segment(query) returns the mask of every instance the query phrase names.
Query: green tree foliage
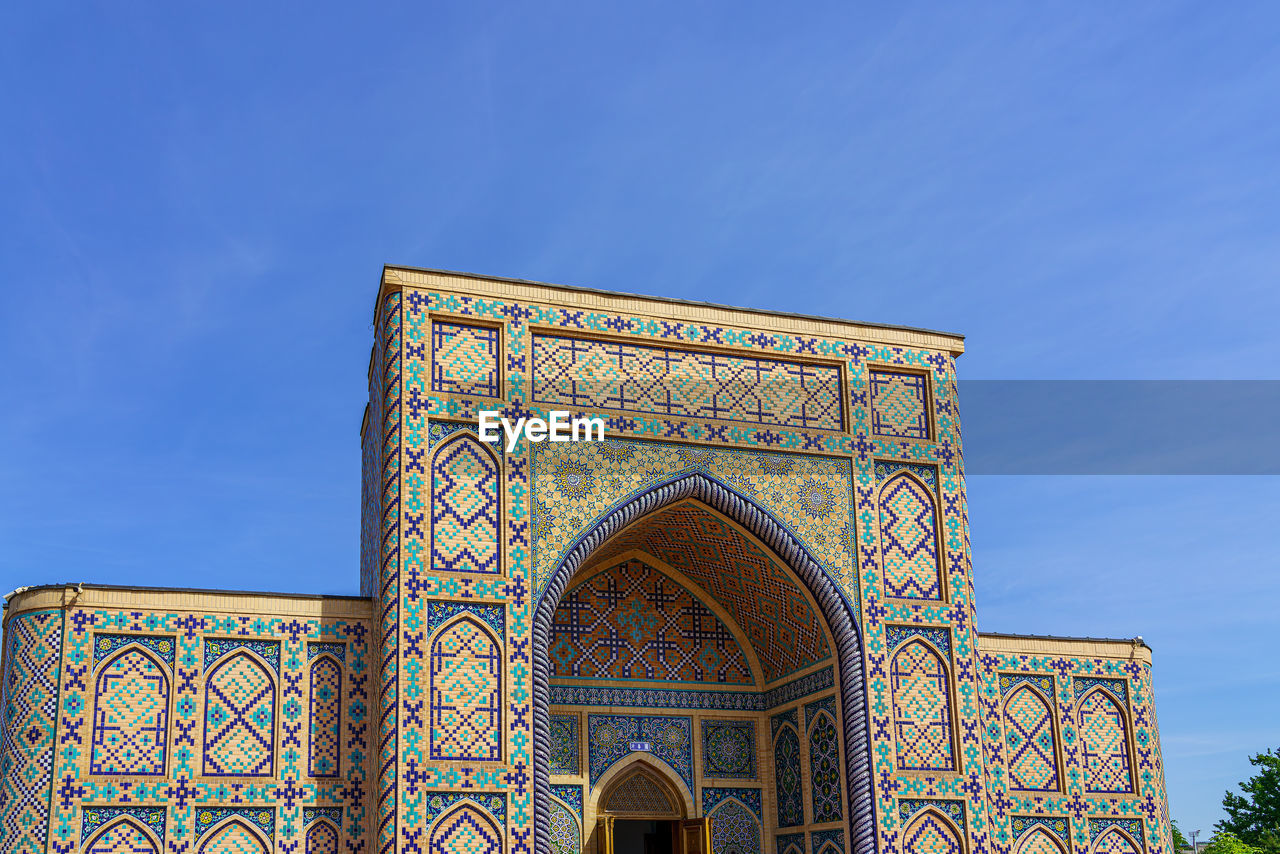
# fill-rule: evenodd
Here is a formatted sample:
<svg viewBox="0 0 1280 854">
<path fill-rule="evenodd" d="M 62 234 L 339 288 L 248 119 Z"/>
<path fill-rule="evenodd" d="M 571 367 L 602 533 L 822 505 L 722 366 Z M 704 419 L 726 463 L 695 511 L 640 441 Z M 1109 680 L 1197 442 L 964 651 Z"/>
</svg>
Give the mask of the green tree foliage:
<svg viewBox="0 0 1280 854">
<path fill-rule="evenodd" d="M 1264 752 L 1250 757 L 1250 763 L 1261 771 L 1240 784 L 1241 795 L 1229 791 L 1224 794 L 1223 805 L 1227 818 L 1215 824 L 1219 834 L 1215 836 L 1215 840 L 1224 833 L 1232 835 L 1245 844 L 1268 854 L 1280 854 L 1280 749 Z"/>
<path fill-rule="evenodd" d="M 1183 834 L 1178 826 L 1176 821 L 1171 821 L 1173 847 L 1175 852 L 1184 850 L 1190 848 L 1191 844 Z"/>
<path fill-rule="evenodd" d="M 1260 854 L 1261 849 L 1250 845 L 1242 841 L 1234 834 L 1228 831 L 1218 831 L 1203 849 L 1200 854 Z"/>
</svg>

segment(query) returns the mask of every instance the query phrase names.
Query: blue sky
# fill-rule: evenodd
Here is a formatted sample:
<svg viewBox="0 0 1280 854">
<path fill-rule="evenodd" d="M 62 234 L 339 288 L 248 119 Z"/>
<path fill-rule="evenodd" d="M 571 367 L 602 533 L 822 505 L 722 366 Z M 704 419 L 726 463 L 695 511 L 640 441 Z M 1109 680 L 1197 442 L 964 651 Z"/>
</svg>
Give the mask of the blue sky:
<svg viewBox="0 0 1280 854">
<path fill-rule="evenodd" d="M 0 14 L 4 130 L 0 150 L 0 587 L 73 580 L 351 593 L 357 590 L 359 440 L 374 288 L 384 261 L 953 330 L 969 336 L 960 376 L 967 379 L 1279 379 L 1274 353 L 1280 242 L 1279 8 L 1262 4 L 897 4 L 652 3 L 626 12 L 599 4 L 460 4 L 8 4 Z M 984 630 L 1144 637 L 1156 650 L 1155 678 L 1173 813 L 1185 829 L 1211 829 L 1225 788 L 1249 772 L 1245 754 L 1280 745 L 1280 668 L 1273 657 L 1279 584 L 1274 536 L 1280 489 L 1275 477 L 985 477 L 969 483 L 980 625 Z"/>
</svg>

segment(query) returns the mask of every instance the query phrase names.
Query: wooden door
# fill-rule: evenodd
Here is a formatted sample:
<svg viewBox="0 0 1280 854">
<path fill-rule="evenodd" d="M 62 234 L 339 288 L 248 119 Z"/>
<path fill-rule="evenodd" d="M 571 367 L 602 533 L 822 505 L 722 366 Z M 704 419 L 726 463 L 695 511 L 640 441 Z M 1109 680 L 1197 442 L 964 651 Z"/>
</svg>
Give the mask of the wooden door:
<svg viewBox="0 0 1280 854">
<path fill-rule="evenodd" d="M 678 854 L 711 854 L 710 822 L 709 818 L 680 821 L 680 844 L 678 848 Z"/>
</svg>

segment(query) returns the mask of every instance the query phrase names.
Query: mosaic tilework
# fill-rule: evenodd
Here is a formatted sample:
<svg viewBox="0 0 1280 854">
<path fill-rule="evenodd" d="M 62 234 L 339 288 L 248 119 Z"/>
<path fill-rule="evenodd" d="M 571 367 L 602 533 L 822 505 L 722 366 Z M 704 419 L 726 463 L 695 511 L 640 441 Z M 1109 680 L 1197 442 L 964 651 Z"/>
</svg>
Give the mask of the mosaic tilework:
<svg viewBox="0 0 1280 854">
<path fill-rule="evenodd" d="M 0 805 L 3 815 L 3 852 L 39 852 L 45 850 L 45 838 L 48 827 L 59 691 L 59 666 L 63 625 L 60 611 L 23 613 L 10 619 L 5 627 L 5 671 L 3 683 L 3 735 L 0 791 L 3 795 Z"/>
<path fill-rule="evenodd" d="M 198 850 L 201 854 L 268 854 L 271 850 L 270 843 L 248 823 L 239 819 L 234 819 L 222 825 L 203 838 L 200 842 Z"/>
<path fill-rule="evenodd" d="M 236 650 L 248 650 L 263 661 L 272 670 L 278 672 L 280 663 L 280 642 L 235 638 L 204 638 L 204 669 L 207 670 L 222 657 Z"/>
<path fill-rule="evenodd" d="M 611 789 L 603 802 L 603 807 L 606 811 L 619 814 L 648 815 L 678 815 L 680 811 L 678 807 L 670 798 L 661 784 L 647 771 L 637 769 L 626 776 Z"/>
<path fill-rule="evenodd" d="M 488 815 L 470 804 L 464 804 L 445 815 L 432 827 L 427 847 L 427 854 L 500 854 L 503 850 L 502 831 Z"/>
<path fill-rule="evenodd" d="M 99 829 L 120 819 L 126 819 L 140 828 L 144 828 L 152 834 L 156 840 L 163 840 L 165 835 L 165 810 L 161 807 L 121 806 L 87 806 L 83 806 L 81 837 L 87 840 Z"/>
<path fill-rule="evenodd" d="M 737 799 L 724 800 L 710 815 L 711 823 L 711 854 L 761 854 L 761 833 L 760 824 L 756 817 Z"/>
<path fill-rule="evenodd" d="M 707 720 L 701 721 L 703 776 L 713 778 L 756 779 L 756 726 L 753 720 Z"/>
<path fill-rule="evenodd" d="M 233 809 L 252 825 L 254 814 L 265 810 L 273 819 L 282 850 L 303 851 L 305 824 L 299 820 L 304 813 L 322 809 L 335 812 L 335 826 L 344 821 L 344 806 L 316 807 L 316 801 L 345 805 L 345 839 L 350 843 L 366 837 L 368 800 L 365 787 L 368 708 L 367 622 L 273 617 L 265 614 L 214 614 L 73 607 L 68 611 L 65 661 L 59 731 L 68 735 L 56 756 L 59 793 L 52 801 L 49 854 L 72 854 L 89 844 L 85 818 L 123 799 L 164 816 L 167 836 L 166 853 L 231 846 L 235 832 L 210 843 L 213 823 L 200 821 L 206 812 Z M 96 673 L 92 665 L 102 634 L 149 631 L 174 642 L 169 763 L 165 778 L 92 776 L 91 738 Z M 205 758 L 202 749 L 205 679 L 215 680 L 221 666 L 247 655 L 269 670 L 256 656 L 252 645 L 266 639 L 274 646 L 279 676 L 273 708 L 278 746 L 272 776 L 236 776 L 201 780 Z M 342 680 L 344 777 L 321 781 L 311 778 L 306 767 L 307 700 L 309 664 L 308 648 L 313 642 L 345 645 L 347 661 Z M 207 642 L 231 639 L 247 642 L 234 645 L 206 672 L 204 664 Z M 97 672 L 107 668 L 115 656 L 143 650 L 150 654 L 154 645 L 122 646 L 98 662 Z"/>
<path fill-rule="evenodd" d="M 1086 791 L 1092 793 L 1127 793 L 1132 791 L 1126 717 L 1125 712 L 1109 693 L 1101 689 L 1094 689 L 1084 695 L 1078 704 L 1080 737 L 1083 743 L 1086 774 Z"/>
<path fill-rule="evenodd" d="M 199 839 L 229 821 L 246 822 L 269 839 L 274 837 L 276 822 L 276 813 L 274 809 L 261 807 L 226 807 L 199 810 L 196 817 L 196 834 Z"/>
<path fill-rule="evenodd" d="M 839 368 L 763 359 L 534 334 L 532 345 L 533 367 L 532 401 L 581 409 L 603 409 L 830 430 L 842 430 L 842 387 Z"/>
<path fill-rule="evenodd" d="M 1016 837 L 1020 837 L 1030 830 L 1035 829 L 1042 831 L 1061 841 L 1065 845 L 1069 845 L 1069 820 L 1064 816 L 1013 815 L 1011 819 L 1011 830 Z"/>
<path fill-rule="evenodd" d="M 91 773 L 98 774 L 163 775 L 165 771 L 170 693 L 169 679 L 164 668 L 147 648 L 132 644 L 107 659 L 98 672 L 95 684 Z M 172 638 L 165 641 L 172 647 Z"/>
<path fill-rule="evenodd" d="M 151 836 L 142 825 L 131 819 L 125 818 L 112 823 L 95 836 L 91 837 L 84 850 L 88 854 L 158 854 L 160 847 L 158 840 L 163 839 L 163 835 L 156 837 Z"/>
<path fill-rule="evenodd" d="M 325 821 L 318 821 L 309 828 L 306 834 L 305 841 L 304 854 L 338 854 L 339 846 L 339 833 L 333 824 Z"/>
<path fill-rule="evenodd" d="M 814 824 L 841 820 L 843 816 L 841 789 L 842 769 L 839 754 L 839 737 L 836 725 L 835 697 L 828 697 L 805 706 L 805 713 L 809 751 L 811 820 Z"/>
<path fill-rule="evenodd" d="M 460 614 L 468 614 L 478 619 L 491 629 L 495 637 L 502 638 L 505 633 L 505 616 L 503 606 L 477 603 L 472 601 L 453 602 L 431 600 L 427 602 L 427 617 L 426 630 L 428 634 L 432 634 L 441 626 Z"/>
<path fill-rule="evenodd" d="M 1058 841 L 1049 831 L 1042 827 L 1036 827 L 1018 837 L 1013 854 L 1065 854 L 1066 850 L 1062 842 Z"/>
<path fill-rule="evenodd" d="M 630 742 L 648 742 L 651 746 L 650 755 L 661 760 L 671 767 L 692 791 L 694 787 L 692 749 L 692 719 L 687 717 L 639 715 L 589 715 L 587 719 L 589 779 L 593 786 L 617 760 L 631 754 Z"/>
<path fill-rule="evenodd" d="M 552 854 L 581 854 L 581 837 L 578 820 L 570 809 L 557 800 L 553 800 L 551 814 L 551 848 Z"/>
<path fill-rule="evenodd" d="M 303 812 L 303 818 L 302 822 L 304 826 L 309 826 L 313 823 L 319 820 L 327 820 L 336 826 L 341 826 L 343 818 L 342 814 L 343 810 L 342 807 L 316 807 L 304 807 Z"/>
<path fill-rule="evenodd" d="M 325 655 L 314 660 L 310 665 L 309 706 L 309 752 L 308 769 L 312 777 L 340 776 L 342 698 L 342 668 L 336 660 Z"/>
<path fill-rule="evenodd" d="M 497 397 L 500 389 L 499 362 L 499 332 L 497 328 L 461 324 L 437 320 L 432 325 L 432 391 L 448 394 Z"/>
<path fill-rule="evenodd" d="M 872 369 L 868 372 L 871 395 L 872 430 L 876 436 L 922 440 L 929 440 L 927 377 L 921 374 Z"/>
<path fill-rule="evenodd" d="M 777 806 L 777 816 L 776 823 L 779 828 L 804 825 L 803 786 L 801 775 L 801 764 L 800 743 L 793 712 L 789 719 L 776 716 L 770 721 L 774 732 L 773 744 Z"/>
<path fill-rule="evenodd" d="M 325 642 L 308 642 L 306 645 L 308 661 L 313 660 L 318 656 L 323 655 L 329 655 L 341 663 L 346 663 L 346 650 L 347 646 L 345 643 Z"/>
<path fill-rule="evenodd" d="M 551 715 L 551 742 L 552 746 L 550 768 L 552 773 L 568 774 L 575 775 L 579 773 L 580 763 L 579 715 Z"/>
<path fill-rule="evenodd" d="M 401 514 L 412 512 L 423 514 L 424 499 L 413 493 L 424 490 L 421 461 L 409 456 L 410 463 L 417 469 L 410 474 L 407 493 L 414 506 L 402 506 L 401 481 L 401 458 L 403 447 L 402 387 L 405 381 L 402 358 L 402 295 L 390 292 L 384 299 L 377 331 L 377 346 L 381 356 L 380 386 L 381 390 L 381 480 L 380 563 L 378 587 L 381 605 L 378 708 L 379 716 L 378 764 L 379 770 L 377 844 L 378 854 L 394 854 L 398 831 L 399 729 L 400 673 L 399 650 L 401 574 Z M 414 367 L 419 369 L 418 384 L 424 382 L 421 373 L 425 367 L 419 359 Z M 416 341 L 415 345 L 420 353 L 426 341 Z M 427 322 L 422 318 L 419 325 L 425 327 Z"/>
<path fill-rule="evenodd" d="M 674 567 L 700 586 L 732 617 L 756 650 L 766 681 L 771 682 L 828 657 L 830 652 L 818 617 L 790 576 L 777 562 L 730 524 L 698 505 L 684 502 L 656 512 L 617 537 L 601 550 L 603 561 L 631 549 L 639 549 Z"/>
<path fill-rule="evenodd" d="M 469 432 L 459 432 L 433 453 L 431 470 L 432 480 L 430 541 L 431 569 L 437 572 L 499 573 L 500 569 L 499 529 L 501 476 L 497 461 L 481 442 Z M 421 524 L 421 516 L 408 514 L 409 525 Z"/>
<path fill-rule="evenodd" d="M 810 832 L 810 854 L 844 854 L 844 831 L 836 829 L 830 830 L 819 830 Z"/>
<path fill-rule="evenodd" d="M 834 686 L 833 668 L 827 667 L 761 692 L 738 691 L 734 692 L 681 689 L 641 689 L 612 687 L 552 685 L 550 689 L 550 702 L 555 705 L 588 706 L 642 707 L 660 709 L 697 709 L 729 712 L 746 711 L 767 711 Z"/>
<path fill-rule="evenodd" d="M 793 453 L 784 455 L 759 451 L 704 449 L 662 442 L 611 439 L 607 442 L 543 443 L 530 447 L 533 490 L 537 511 L 535 520 L 534 587 L 538 592 L 563 557 L 565 549 L 594 521 L 621 504 L 680 472 L 700 471 L 759 503 L 802 541 L 831 577 L 852 582 L 853 560 L 844 528 L 853 531 L 850 460 Z M 575 464 L 577 472 L 589 471 L 591 487 L 579 493 L 564 490 L 556 474 L 567 464 Z M 815 504 L 804 486 L 812 481 L 831 488 L 831 495 Z M 619 552 L 613 549 L 592 557 L 594 561 Z"/>
<path fill-rule="evenodd" d="M 435 636 L 431 646 L 430 673 L 430 758 L 479 761 L 502 761 L 502 646 L 481 623 L 470 617 L 464 617 L 448 625 Z"/>
<path fill-rule="evenodd" d="M 1078 699 L 1093 688 L 1100 688 L 1106 690 L 1122 705 L 1127 702 L 1127 691 L 1125 681 L 1120 679 L 1076 676 L 1071 680 L 1075 695 Z"/>
<path fill-rule="evenodd" d="M 1123 832 L 1119 826 L 1110 826 L 1098 834 L 1094 840 L 1091 849 L 1092 854 L 1143 854 L 1143 849 L 1138 841 L 1142 839 L 1141 833 L 1131 834 Z M 1090 820 L 1091 832 L 1094 825 L 1094 820 Z"/>
<path fill-rule="evenodd" d="M 775 848 L 776 854 L 806 854 L 805 847 L 805 833 L 792 833 L 790 834 L 777 834 L 775 837 Z"/>
<path fill-rule="evenodd" d="M 953 771 L 955 767 L 953 749 L 948 670 L 940 656 L 921 640 L 911 640 L 901 646 L 893 656 L 891 672 L 897 766 L 901 770 Z"/>
<path fill-rule="evenodd" d="M 174 636 L 102 633 L 96 633 L 94 639 L 94 664 L 95 668 L 116 651 L 126 646 L 137 645 L 149 650 L 154 654 L 155 658 L 169 668 L 173 668 L 176 643 Z"/>
<path fill-rule="evenodd" d="M 203 758 L 203 773 L 207 776 L 270 776 L 274 771 L 276 696 L 274 679 L 265 666 L 248 652 L 240 651 L 221 661 L 207 676 L 205 686 L 205 702 Z"/>
<path fill-rule="evenodd" d="M 724 787 L 718 787 L 704 786 L 702 790 L 702 810 L 704 814 L 709 814 L 722 802 L 732 799 L 738 800 L 758 819 L 763 819 L 762 794 L 760 788 Z"/>
<path fill-rule="evenodd" d="M 552 795 L 570 808 L 580 822 L 583 816 L 583 791 L 581 785 L 571 784 L 552 784 L 551 789 Z"/>
<path fill-rule="evenodd" d="M 507 813 L 505 795 L 496 793 L 432 791 L 425 793 L 424 804 L 424 819 L 426 824 L 430 825 L 439 817 L 464 802 L 474 806 L 500 823 L 505 820 Z"/>
<path fill-rule="evenodd" d="M 1011 691 L 1004 704 L 1004 724 L 1007 761 L 1011 787 L 1022 790 L 1055 791 L 1059 788 L 1057 755 L 1052 712 L 1049 702 L 1052 692 L 1047 695 L 1039 693 L 1031 684 L 1023 684 Z"/>
<path fill-rule="evenodd" d="M 553 678 L 603 678 L 611 681 L 631 679 L 740 684 L 753 684 L 745 656 L 727 626 L 697 597 L 670 578 L 634 559 L 593 576 L 565 593 L 554 615 L 549 650 Z"/>
<path fill-rule="evenodd" d="M 1072 813 L 1072 840 L 1064 847 L 1073 854 L 1082 854 L 1092 847 L 1084 816 L 1121 816 L 1142 820 L 1146 852 L 1171 852 L 1168 812 L 1158 734 L 1155 730 L 1149 664 L 1124 658 L 1109 659 L 1065 656 L 1058 654 L 1033 655 L 993 654 L 983 656 L 981 688 L 984 722 L 991 731 L 991 739 L 998 745 L 1003 687 L 1021 685 L 1004 677 L 1014 675 L 1032 677 L 1032 684 L 1043 684 L 1044 672 L 1056 672 L 1056 712 L 1060 716 L 1058 735 L 1066 762 L 1062 796 L 1000 789 L 998 775 L 988 784 L 989 798 L 1007 800 L 1015 815 L 1015 825 L 1029 815 L 1056 819 L 1065 814 Z M 1122 684 L 1132 703 L 1134 729 L 1130 764 L 1134 772 L 1137 798 L 1117 798 L 1114 794 L 1086 792 L 1088 776 L 1082 763 L 1084 751 L 1083 733 L 1079 730 L 1076 681 L 1105 679 L 1113 686 Z M 993 838 L 1004 831 L 998 825 L 993 828 Z"/>
<path fill-rule="evenodd" d="M 896 598 L 938 600 L 943 598 L 940 555 L 938 545 L 935 498 L 928 488 L 909 473 L 904 472 L 893 476 L 880 487 L 878 501 L 885 594 Z"/>
<path fill-rule="evenodd" d="M 904 831 L 902 843 L 904 852 L 911 854 L 961 854 L 965 850 L 959 829 L 935 810 L 923 810 L 917 814 Z"/>
</svg>

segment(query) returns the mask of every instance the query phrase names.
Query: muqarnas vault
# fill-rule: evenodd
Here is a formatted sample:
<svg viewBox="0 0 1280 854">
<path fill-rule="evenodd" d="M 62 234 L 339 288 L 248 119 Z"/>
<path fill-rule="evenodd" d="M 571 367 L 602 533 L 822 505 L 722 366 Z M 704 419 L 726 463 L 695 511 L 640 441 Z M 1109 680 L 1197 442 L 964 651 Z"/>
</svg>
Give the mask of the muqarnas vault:
<svg viewBox="0 0 1280 854">
<path fill-rule="evenodd" d="M 1148 649 L 1139 642 L 981 634 L 976 627 L 954 364 L 964 340 L 944 333 L 737 309 L 412 268 L 386 267 L 377 296 L 363 447 L 361 597 L 326 597 L 72 585 L 30 588 L 11 597 L 5 614 L 0 852 L 384 854 L 623 854 L 643 832 L 649 849 L 722 854 L 1172 854 Z M 562 410 L 607 421 L 605 442 L 486 444 L 476 434 L 479 411 L 520 418 Z"/>
</svg>

